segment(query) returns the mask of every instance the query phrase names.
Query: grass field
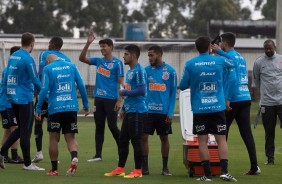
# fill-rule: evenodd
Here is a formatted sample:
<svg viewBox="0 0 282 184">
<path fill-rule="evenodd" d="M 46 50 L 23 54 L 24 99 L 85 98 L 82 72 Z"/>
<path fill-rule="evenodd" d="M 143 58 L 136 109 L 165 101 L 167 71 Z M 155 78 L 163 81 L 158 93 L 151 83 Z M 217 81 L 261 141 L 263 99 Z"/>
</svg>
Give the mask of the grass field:
<svg viewBox="0 0 282 184">
<path fill-rule="evenodd" d="M 183 164 L 182 141 L 180 126 L 178 117 L 175 117 L 173 124 L 173 133 L 170 137 L 170 143 L 171 147 L 169 161 L 169 168 L 173 176 L 169 177 L 160 176 L 162 164 L 160 150 L 160 142 L 157 136 L 153 136 L 149 138 L 150 148 L 149 161 L 150 171 L 150 175 L 142 178 L 134 179 L 126 179 L 119 177 L 104 177 L 103 174 L 114 169 L 117 165 L 117 149 L 113 139 L 107 127 L 103 151 L 103 161 L 96 163 L 87 163 L 86 160 L 92 157 L 94 153 L 94 123 L 92 118 L 79 118 L 79 134 L 76 136 L 79 144 L 79 163 L 77 172 L 74 177 L 66 177 L 65 173 L 70 162 L 70 156 L 67 150 L 63 137 L 60 142 L 59 161 L 60 159 L 59 170 L 60 177 L 49 177 L 45 176 L 45 172 L 23 171 L 21 165 L 6 164 L 6 170 L 0 169 L 0 184 L 7 184 L 17 183 L 24 184 L 53 184 L 66 183 L 70 184 L 74 183 L 91 184 L 95 183 L 100 184 L 125 184 L 129 183 L 140 184 L 144 184 L 151 183 L 156 184 L 187 183 L 191 184 L 200 182 L 194 180 L 197 178 L 189 178 L 185 167 Z M 264 153 L 264 130 L 261 123 L 253 131 L 256 143 L 258 160 L 262 173 L 260 176 L 247 176 L 243 175 L 250 167 L 247 151 L 241 138 L 236 123 L 231 128 L 229 142 L 229 170 L 236 178 L 241 183 L 253 183 L 257 184 L 272 183 L 280 183 L 282 178 L 281 172 L 282 164 L 282 145 L 280 140 L 282 139 L 281 129 L 277 127 L 276 132 L 276 142 L 275 165 L 271 166 L 263 165 L 266 160 Z M 38 165 L 49 170 L 51 167 L 48 154 L 48 135 L 45 131 L 44 138 L 43 152 L 45 157 L 44 161 L 40 162 Z M 134 165 L 132 148 L 130 146 L 130 154 L 125 169 L 127 173 L 133 169 Z M 36 152 L 34 140 L 34 136 L 32 134 L 31 145 L 31 155 L 34 156 Z M 258 105 L 254 103 L 252 109 L 252 119 L 254 118 Z M 226 181 L 221 181 L 218 177 L 214 177 L 213 183 L 223 183 Z M 4 131 L 0 128 L 0 136 L 2 137 Z M 44 128 L 46 131 L 46 123 L 44 123 Z M 119 126 L 122 124 L 119 121 Z"/>
</svg>

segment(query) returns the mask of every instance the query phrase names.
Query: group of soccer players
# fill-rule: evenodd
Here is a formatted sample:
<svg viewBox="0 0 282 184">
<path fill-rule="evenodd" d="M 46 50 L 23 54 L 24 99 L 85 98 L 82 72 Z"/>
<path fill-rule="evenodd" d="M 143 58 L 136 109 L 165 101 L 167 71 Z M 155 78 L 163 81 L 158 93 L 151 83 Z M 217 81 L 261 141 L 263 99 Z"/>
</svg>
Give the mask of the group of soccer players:
<svg viewBox="0 0 282 184">
<path fill-rule="evenodd" d="M 138 62 L 140 54 L 140 48 L 133 44 L 125 46 L 123 55 L 124 65 L 129 65 L 129 69 L 124 76 L 123 62 L 112 55 L 113 47 L 113 40 L 105 39 L 99 41 L 100 50 L 103 57 L 87 57 L 88 48 L 95 39 L 94 33 L 89 33 L 86 43 L 79 57 L 80 62 L 96 66 L 96 79 L 94 93 L 95 100 L 93 110 L 96 128 L 95 137 L 96 153 L 88 162 L 102 161 L 102 151 L 106 119 L 110 130 L 116 142 L 118 150 L 118 166 L 104 176 L 122 176 L 126 178 L 138 178 L 149 174 L 149 151 L 148 136 L 154 134 L 155 130 L 160 137 L 163 166 L 161 174 L 165 176 L 172 176 L 168 168 L 169 144 L 168 135 L 172 133 L 171 123 L 176 100 L 177 82 L 177 75 L 175 69 L 163 61 L 163 52 L 161 46 L 153 45 L 148 50 L 149 65 L 144 68 Z M 49 152 L 52 168 L 46 175 L 51 176 L 58 176 L 58 144 L 61 130 L 64 135 L 71 158 L 71 163 L 65 175 L 70 176 L 75 174 L 78 162 L 78 145 L 75 139 L 75 134 L 78 133 L 77 120 L 78 103 L 76 93 L 77 86 L 82 98 L 84 113 L 88 116 L 89 108 L 87 94 L 83 81 L 76 67 L 67 56 L 60 51 L 64 41 L 59 37 L 54 37 L 50 40 L 48 50 L 41 53 L 40 58 L 38 77 L 33 59 L 29 54 L 33 49 L 35 41 L 34 36 L 30 33 L 23 33 L 22 38 L 22 47 L 9 57 L 8 65 L 2 79 L 1 98 L 4 93 L 13 110 L 18 126 L 3 143 L 0 152 L 0 167 L 5 169 L 4 157 L 8 149 L 20 138 L 25 170 L 44 170 L 33 163 L 43 160 L 42 147 L 42 127 L 43 117 L 47 118 L 48 130 L 50 139 Z M 238 181 L 228 173 L 228 152 L 226 137 L 229 128 L 234 118 L 239 122 L 241 118 L 249 120 L 249 115 L 239 111 L 245 108 L 249 113 L 250 107 L 250 97 L 246 87 L 246 62 L 240 54 L 234 51 L 235 37 L 233 33 L 222 34 L 222 43 L 221 48 L 211 44 L 209 37 L 199 37 L 195 43 L 200 55 L 190 60 L 186 63 L 180 85 L 180 90 L 191 89 L 191 103 L 193 111 L 193 133 L 198 135 L 201 163 L 205 175 L 199 178 L 200 181 L 212 181 L 207 143 L 207 137 L 209 133 L 214 134 L 219 147 L 219 152 L 221 171 L 220 179 L 231 181 Z M 249 142 L 245 142 L 249 152 L 251 163 L 251 168 L 247 175 L 257 175 L 261 172 L 257 164 L 255 147 L 249 122 L 241 125 L 242 129 L 241 135 L 244 140 L 248 138 Z M 34 109 L 33 104 L 34 94 L 36 94 L 35 121 L 35 136 L 37 151 L 35 158 L 31 162 L 30 155 L 30 139 L 34 116 Z M 133 146 L 135 167 L 130 173 L 125 174 L 124 169 L 129 152 L 129 146 L 130 140 Z M 231 112 L 230 116 L 226 124 L 225 109 Z M 123 120 L 120 130 L 117 125 L 118 116 Z M 211 49 L 223 57 L 209 55 Z M 236 79 L 236 75 L 240 75 L 240 80 Z M 233 69 L 235 65 L 241 67 Z"/>
<path fill-rule="evenodd" d="M 161 148 L 163 163 L 162 175 L 170 176 L 168 165 L 169 146 L 168 135 L 172 133 L 171 124 L 176 99 L 177 79 L 175 70 L 161 59 L 163 52 L 160 46 L 153 46 L 148 49 L 148 54 L 150 65 L 145 68 L 137 62 L 140 55 L 140 48 L 136 45 L 129 45 L 124 48 L 124 64 L 129 66 L 124 83 L 124 73 L 122 61 L 112 55 L 113 47 L 113 42 L 109 39 L 100 40 L 99 44 L 103 57 L 86 57 L 88 48 L 95 38 L 94 34 L 90 32 L 86 44 L 79 57 L 80 61 L 96 67 L 96 78 L 94 94 L 95 99 L 93 111 L 96 128 L 95 133 L 96 155 L 87 162 L 102 161 L 102 148 L 104 140 L 105 120 L 107 119 L 109 128 L 117 144 L 119 161 L 116 169 L 104 176 L 123 176 L 127 178 L 136 178 L 149 174 L 148 159 L 148 135 L 153 134 L 155 130 L 160 137 L 162 144 Z M 71 176 L 76 172 L 78 160 L 77 155 L 77 144 L 74 134 L 78 132 L 77 123 L 77 116 L 78 106 L 76 94 L 76 85 L 79 89 L 82 99 L 86 116 L 89 112 L 88 99 L 83 81 L 77 69 L 70 59 L 60 51 L 64 41 L 59 37 L 54 37 L 50 40 L 48 49 L 40 54 L 38 77 L 34 60 L 30 55 L 36 42 L 32 33 L 23 33 L 21 41 L 23 46 L 9 57 L 7 69 L 2 79 L 1 97 L 5 98 L 11 104 L 18 127 L 3 143 L 0 153 L 0 168 L 5 168 L 4 159 L 5 154 L 14 142 L 20 138 L 24 164 L 23 169 L 30 170 L 46 170 L 34 164 L 43 160 L 42 147 L 42 138 L 43 134 L 42 125 L 43 119 L 47 118 L 49 137 L 49 152 L 52 168 L 46 175 L 53 176 L 58 176 L 58 143 L 61 129 L 64 135 L 71 158 L 71 163 L 65 175 Z M 133 144 L 135 167 L 131 173 L 125 175 L 124 168 L 129 151 L 129 140 Z M 34 160 L 30 160 L 30 141 L 33 119 L 35 119 L 35 139 L 37 150 Z M 123 121 L 121 131 L 117 126 L 118 114 Z M 34 94 L 36 100 L 34 109 L 33 104 Z M 35 117 L 33 113 L 35 109 Z"/>
</svg>

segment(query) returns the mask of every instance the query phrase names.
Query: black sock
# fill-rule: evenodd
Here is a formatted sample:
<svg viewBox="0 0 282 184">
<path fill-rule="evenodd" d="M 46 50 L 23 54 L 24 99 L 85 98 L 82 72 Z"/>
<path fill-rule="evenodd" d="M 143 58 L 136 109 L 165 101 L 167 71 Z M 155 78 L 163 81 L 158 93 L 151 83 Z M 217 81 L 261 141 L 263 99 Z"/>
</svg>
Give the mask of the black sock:
<svg viewBox="0 0 282 184">
<path fill-rule="evenodd" d="M 167 168 L 168 158 L 169 157 L 164 157 L 162 158 L 163 162 L 163 169 L 166 168 Z"/>
<path fill-rule="evenodd" d="M 35 138 L 35 139 L 37 151 L 38 152 L 42 150 L 42 137 L 39 137 Z"/>
<path fill-rule="evenodd" d="M 1 155 L 5 157 L 4 158 L 8 159 L 8 151 L 4 152 L 1 152 Z"/>
<path fill-rule="evenodd" d="M 75 156 L 76 158 L 78 154 L 77 151 L 71 151 L 71 159 L 75 158 Z"/>
<path fill-rule="evenodd" d="M 35 129 L 34 127 L 35 131 L 34 129 L 35 133 L 35 140 L 37 151 L 38 152 L 42 150 L 42 139 L 43 135 L 42 124 L 38 123 L 36 124 L 35 125 Z"/>
<path fill-rule="evenodd" d="M 11 149 L 11 153 L 13 161 L 14 160 L 18 160 L 18 154 L 17 149 Z"/>
<path fill-rule="evenodd" d="M 58 161 L 57 160 L 55 161 L 51 161 L 52 169 L 52 171 L 54 171 L 58 170 Z"/>
<path fill-rule="evenodd" d="M 221 174 L 225 174 L 228 173 L 228 160 L 226 159 L 221 159 L 220 162 L 221 170 Z"/>
<path fill-rule="evenodd" d="M 148 156 L 143 156 L 142 164 L 142 168 L 143 168 L 147 169 L 148 167 Z"/>
<path fill-rule="evenodd" d="M 201 161 L 201 164 L 203 168 L 205 176 L 210 179 L 211 177 L 211 176 L 210 161 L 208 160 L 203 160 L 205 161 Z"/>
</svg>

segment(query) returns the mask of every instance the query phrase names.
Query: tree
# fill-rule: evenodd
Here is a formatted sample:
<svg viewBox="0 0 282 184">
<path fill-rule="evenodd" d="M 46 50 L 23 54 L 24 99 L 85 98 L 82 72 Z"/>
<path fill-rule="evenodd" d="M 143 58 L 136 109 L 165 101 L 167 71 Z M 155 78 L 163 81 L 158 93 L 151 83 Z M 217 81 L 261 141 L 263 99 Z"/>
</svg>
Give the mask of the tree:
<svg viewBox="0 0 282 184">
<path fill-rule="evenodd" d="M 267 0 L 266 4 L 264 4 L 264 6 L 262 8 L 262 15 L 266 18 L 264 19 L 271 20 L 276 20 L 276 7 L 277 1 L 275 0 Z"/>
<path fill-rule="evenodd" d="M 56 0 L 13 0 L 11 1 L 7 1 L 5 13 L 1 14 L 1 28 L 3 32 L 8 33 L 17 33 L 30 32 L 38 34 L 43 34 L 47 36 L 58 35 L 71 36 L 71 32 L 64 30 L 62 25 L 63 17 L 54 15 L 54 11 L 56 10 Z"/>
<path fill-rule="evenodd" d="M 189 35 L 193 37 L 195 37 L 201 35 L 209 35 L 208 28 L 208 24 L 211 19 L 222 20 L 238 20 L 240 17 L 240 0 L 212 0 L 214 1 L 206 0 L 197 0 L 195 2 L 193 16 L 189 21 L 188 25 Z"/>
<path fill-rule="evenodd" d="M 82 11 L 82 16 L 79 21 L 78 27 L 84 29 L 87 33 L 89 29 L 93 29 L 95 33 L 99 36 L 103 37 L 108 36 L 114 37 L 118 37 L 122 35 L 121 18 L 121 12 L 120 8 L 121 0 L 87 0 L 87 7 L 83 10 Z"/>
<path fill-rule="evenodd" d="M 142 0 L 142 4 L 141 8 L 133 11 L 132 14 L 128 15 L 128 11 L 123 10 L 122 17 L 123 22 L 147 22 L 149 25 L 150 37 L 155 38 L 160 38 L 164 37 L 169 38 L 174 38 L 178 37 L 178 34 L 185 34 L 186 25 L 189 7 L 191 0 Z M 123 0 L 122 3 L 128 3 L 130 0 Z"/>
</svg>

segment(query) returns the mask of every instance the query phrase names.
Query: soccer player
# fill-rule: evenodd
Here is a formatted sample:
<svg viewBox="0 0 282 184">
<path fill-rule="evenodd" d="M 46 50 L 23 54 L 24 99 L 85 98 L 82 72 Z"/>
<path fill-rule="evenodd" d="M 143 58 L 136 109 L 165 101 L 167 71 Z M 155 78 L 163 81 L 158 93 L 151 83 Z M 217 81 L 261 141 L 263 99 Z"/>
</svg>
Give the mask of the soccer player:
<svg viewBox="0 0 282 184">
<path fill-rule="evenodd" d="M 60 59 L 54 54 L 49 54 L 46 59 L 48 65 L 44 68 L 43 72 L 42 89 L 39 94 L 38 102 L 36 108 L 36 118 L 40 120 L 41 107 L 48 94 L 48 107 L 49 119 L 48 123 L 49 141 L 49 153 L 51 161 L 52 169 L 45 175 L 52 176 L 58 176 L 58 143 L 60 136 L 61 129 L 66 141 L 68 149 L 71 155 L 71 164 L 68 169 L 66 173 L 67 176 L 71 176 L 75 174 L 77 168 L 78 160 L 78 145 L 75 139 L 75 133 L 78 133 L 77 121 L 78 101 L 77 103 L 76 84 L 78 88 L 82 98 L 84 112 L 87 116 L 89 112 L 88 99 L 85 86 L 78 70 L 74 64 L 69 62 L 66 62 Z"/>
<path fill-rule="evenodd" d="M 96 127 L 95 133 L 96 153 L 93 158 L 89 159 L 88 162 L 94 162 L 102 160 L 102 149 L 104 140 L 105 124 L 107 118 L 108 126 L 115 140 L 118 148 L 119 144 L 119 139 L 120 131 L 117 126 L 117 122 L 118 112 L 121 107 L 122 98 L 118 95 L 118 91 L 119 87 L 123 84 L 124 77 L 123 65 L 121 61 L 112 55 L 113 47 L 113 43 L 111 39 L 104 39 L 99 41 L 101 52 L 103 56 L 102 58 L 97 57 L 93 57 L 89 58 L 86 56 L 89 46 L 93 42 L 95 38 L 94 34 L 91 31 L 88 36 L 87 42 L 80 55 L 79 60 L 90 65 L 94 65 L 97 67 L 95 88 L 94 91 L 94 95 L 95 99 L 94 104 L 94 119 Z"/>
<path fill-rule="evenodd" d="M 146 96 L 146 73 L 144 68 L 138 63 L 138 59 L 140 55 L 140 50 L 138 46 L 134 45 L 129 45 L 125 47 L 124 57 L 123 55 L 125 65 L 129 65 L 130 69 L 126 72 L 126 78 L 125 89 L 120 89 L 119 94 L 125 98 L 123 106 L 119 116 L 123 119 L 120 136 L 119 144 L 119 159 L 118 166 L 112 171 L 108 173 L 105 173 L 105 176 L 124 176 L 124 178 L 135 178 L 142 177 L 141 164 L 142 166 L 142 149 L 141 144 L 142 128 L 144 119 L 147 113 Z M 129 140 L 133 146 L 135 166 L 135 168 L 132 172 L 127 175 L 125 175 L 124 169 L 127 159 L 129 152 Z"/>
<path fill-rule="evenodd" d="M 54 54 L 58 56 L 58 58 L 62 60 L 67 62 L 71 62 L 71 60 L 65 54 L 60 51 L 63 45 L 63 41 L 61 37 L 53 37 L 49 42 L 48 50 L 41 52 L 40 56 L 39 57 L 39 69 L 38 74 L 41 81 L 42 79 L 43 70 L 46 65 L 46 57 L 50 54 Z M 36 147 L 37 148 L 37 152 L 33 160 L 31 161 L 36 163 L 43 160 L 44 159 L 42 151 L 42 144 L 43 130 L 42 126 L 44 118 L 46 118 L 48 122 L 48 104 L 47 100 L 45 100 L 41 108 L 42 112 L 41 113 L 41 119 L 39 120 L 35 119 L 34 131 Z M 36 100 L 35 105 L 36 107 L 37 101 L 37 97 Z"/>
<path fill-rule="evenodd" d="M 250 93 L 248 87 L 248 74 L 246 65 L 246 61 L 241 54 L 234 50 L 234 46 L 236 41 L 236 37 L 234 33 L 226 32 L 221 35 L 221 40 L 220 49 L 218 45 L 215 44 L 211 46 L 212 50 L 221 56 L 228 58 L 234 61 L 235 68 L 228 72 L 226 85 L 225 89 L 229 90 L 227 98 L 230 103 L 228 105 L 230 109 L 225 111 L 226 117 L 226 121 L 227 127 L 226 136 L 227 140 L 230 127 L 234 119 L 235 119 L 239 128 L 240 134 L 243 140 L 248 151 L 251 166 L 249 171 L 245 175 L 258 175 L 262 172 L 258 166 L 255 143 L 252 132 L 251 127 L 250 119 L 251 99 Z M 235 85 L 229 85 L 233 83 L 228 81 L 230 77 L 233 82 L 234 77 Z"/>
<path fill-rule="evenodd" d="M 277 53 L 275 44 L 273 40 L 265 40 L 263 45 L 265 54 L 256 59 L 253 68 L 254 81 L 256 86 L 260 91 L 261 98 L 260 101 L 261 110 L 263 126 L 265 131 L 265 154 L 267 158 L 266 165 L 274 165 L 275 157 L 274 158 L 275 148 L 275 130 L 278 116 L 280 123 L 280 127 L 282 120 L 282 94 L 281 96 L 282 88 L 282 76 L 281 67 L 282 55 Z"/>
<path fill-rule="evenodd" d="M 208 142 L 208 134 L 214 134 L 216 141 L 218 144 L 221 173 L 220 178 L 229 181 L 238 181 L 228 173 L 228 148 L 226 139 L 225 100 L 223 86 L 223 71 L 225 67 L 230 68 L 234 67 L 233 61 L 221 57 L 209 55 L 211 47 L 210 37 L 198 37 L 195 42 L 199 55 L 187 61 L 185 65 L 181 81 L 180 82 L 180 89 L 183 90 L 190 88 L 191 92 L 191 103 L 193 114 L 193 133 L 198 135 L 200 159 L 205 175 L 197 179 L 200 181 L 212 181 L 210 166 L 210 158 L 207 144 Z"/>
<path fill-rule="evenodd" d="M 0 156 L 0 167 L 5 168 L 3 153 L 5 153 L 11 145 L 20 138 L 20 145 L 22 150 L 24 162 L 23 169 L 28 170 L 43 170 L 45 169 L 36 166 L 35 164 L 31 163 L 30 152 L 30 139 L 32 130 L 34 115 L 33 99 L 34 95 L 34 87 L 38 91 L 40 91 L 41 87 L 40 81 L 38 77 L 34 60 L 30 55 L 33 49 L 35 41 L 34 35 L 27 32 L 22 34 L 21 41 L 21 49 L 15 52 L 9 57 L 7 69 L 7 73 L 4 78 L 4 86 L 7 90 L 7 99 L 12 105 L 13 110 L 15 114 L 18 125 L 18 129 L 17 127 L 8 138 L 4 144 L 1 149 Z"/>
<path fill-rule="evenodd" d="M 142 170 L 143 175 L 149 175 L 148 158 L 149 151 L 148 138 L 149 135 L 153 135 L 155 130 L 160 137 L 161 143 L 161 150 L 162 158 L 163 162 L 162 175 L 167 176 L 171 176 L 167 164 L 168 163 L 169 149 L 170 145 L 169 144 L 168 134 L 172 134 L 172 130 L 171 125 L 176 100 L 177 82 L 177 77 L 175 69 L 163 61 L 162 57 L 163 53 L 162 48 L 156 45 L 152 46 L 148 49 L 148 54 L 150 65 L 145 68 L 147 75 L 147 95 L 148 115 L 145 122 L 144 121 L 142 140 L 143 155 Z"/>
<path fill-rule="evenodd" d="M 2 127 L 4 128 L 4 132 L 2 140 L 2 145 L 3 145 L 12 132 L 16 129 L 18 125 L 16 120 L 15 115 L 12 108 L 11 103 L 8 103 L 6 99 L 7 95 L 6 94 L 6 90 L 5 92 L 3 87 L 2 89 L 2 83 L 5 81 L 1 81 L 0 92 L 0 111 L 2 119 Z M 23 159 L 20 157 L 18 155 L 17 149 L 18 141 L 16 141 L 11 147 L 11 158 L 8 157 L 8 150 L 5 154 L 4 152 L 4 162 L 7 163 L 23 163 Z M 15 46 L 10 49 L 10 55 L 11 55 L 16 51 L 20 49 L 20 47 L 19 46 Z M 5 67 L 2 72 L 2 79 L 4 79 L 5 74 L 6 76 L 7 67 Z"/>
</svg>

